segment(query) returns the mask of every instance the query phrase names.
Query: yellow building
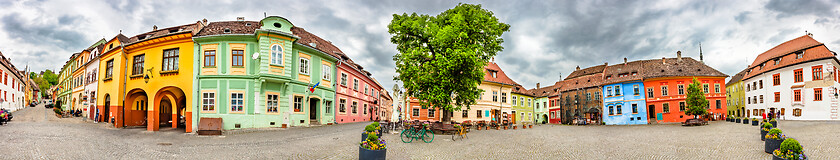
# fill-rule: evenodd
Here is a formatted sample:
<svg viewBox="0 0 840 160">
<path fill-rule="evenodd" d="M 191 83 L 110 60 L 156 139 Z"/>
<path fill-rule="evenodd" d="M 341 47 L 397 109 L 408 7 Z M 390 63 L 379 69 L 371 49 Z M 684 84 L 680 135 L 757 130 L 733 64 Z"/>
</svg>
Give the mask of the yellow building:
<svg viewBox="0 0 840 160">
<path fill-rule="evenodd" d="M 123 86 L 126 77 L 124 76 L 125 70 L 124 68 L 126 59 L 123 47 L 124 43 L 128 43 L 128 38 L 121 34 L 118 35 L 106 42 L 100 58 L 98 77 L 101 77 L 99 82 L 96 96 L 97 104 L 96 104 L 100 111 L 99 118 L 101 122 L 113 122 L 114 127 L 121 127 L 125 126 L 125 119 L 123 119 L 122 104 L 118 102 L 122 102 L 125 88 Z"/>
</svg>

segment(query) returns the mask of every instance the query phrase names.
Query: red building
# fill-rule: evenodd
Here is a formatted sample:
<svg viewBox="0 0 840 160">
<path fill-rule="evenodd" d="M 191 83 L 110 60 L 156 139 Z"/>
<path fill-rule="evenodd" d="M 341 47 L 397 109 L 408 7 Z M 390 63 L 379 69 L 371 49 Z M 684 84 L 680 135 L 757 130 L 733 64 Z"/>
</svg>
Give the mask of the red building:
<svg viewBox="0 0 840 160">
<path fill-rule="evenodd" d="M 687 119 L 694 118 L 684 114 L 687 107 L 686 100 L 687 92 L 689 85 L 695 77 L 702 84 L 701 88 L 705 93 L 706 98 L 709 102 L 708 111 L 711 116 L 719 115 L 724 117 L 727 111 L 726 102 L 725 78 L 729 76 L 708 66 L 703 63 L 701 53 L 701 60 L 697 61 L 691 58 L 681 56 L 679 51 L 676 58 L 664 58 L 660 60 L 645 60 L 644 77 L 644 88 L 650 123 L 684 122 Z"/>
<path fill-rule="evenodd" d="M 423 108 L 420 104 L 418 99 L 413 97 L 409 97 L 409 104 L 406 110 L 407 116 L 406 114 L 407 119 L 411 120 L 428 121 L 436 122 L 441 120 L 442 115 L 440 110 L 436 108 L 432 107 Z"/>
</svg>

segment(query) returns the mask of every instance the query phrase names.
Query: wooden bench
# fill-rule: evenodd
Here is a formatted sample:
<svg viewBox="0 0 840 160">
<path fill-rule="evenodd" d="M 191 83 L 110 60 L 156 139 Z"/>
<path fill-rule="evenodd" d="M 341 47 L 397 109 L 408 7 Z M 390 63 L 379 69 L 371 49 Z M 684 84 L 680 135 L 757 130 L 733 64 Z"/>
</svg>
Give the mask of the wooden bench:
<svg viewBox="0 0 840 160">
<path fill-rule="evenodd" d="M 692 126 L 707 125 L 708 123 L 707 121 L 700 119 L 688 119 L 684 122 L 681 123 L 685 126 Z"/>
</svg>

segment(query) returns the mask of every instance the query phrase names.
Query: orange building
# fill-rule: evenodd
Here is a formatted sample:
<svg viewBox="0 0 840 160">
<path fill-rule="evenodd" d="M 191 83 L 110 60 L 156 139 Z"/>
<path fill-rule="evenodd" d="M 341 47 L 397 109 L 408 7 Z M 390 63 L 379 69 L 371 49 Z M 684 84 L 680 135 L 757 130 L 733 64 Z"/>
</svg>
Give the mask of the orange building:
<svg viewBox="0 0 840 160">
<path fill-rule="evenodd" d="M 702 85 L 702 89 L 705 93 L 706 98 L 709 102 L 708 111 L 713 118 L 716 115 L 723 116 L 727 113 L 726 102 L 725 78 L 729 76 L 706 65 L 702 61 L 702 54 L 700 62 L 688 57 L 683 58 L 678 51 L 677 58 L 664 58 L 661 60 L 645 60 L 645 66 L 644 77 L 645 96 L 650 123 L 683 122 L 694 117 L 685 115 L 686 106 L 687 88 L 695 77 Z"/>
<path fill-rule="evenodd" d="M 439 109 L 431 107 L 425 108 L 421 107 L 421 106 L 418 99 L 413 97 L 409 97 L 409 104 L 406 110 L 407 115 L 406 116 L 408 120 L 430 121 L 435 122 L 440 121 L 442 116 L 441 112 Z"/>
</svg>

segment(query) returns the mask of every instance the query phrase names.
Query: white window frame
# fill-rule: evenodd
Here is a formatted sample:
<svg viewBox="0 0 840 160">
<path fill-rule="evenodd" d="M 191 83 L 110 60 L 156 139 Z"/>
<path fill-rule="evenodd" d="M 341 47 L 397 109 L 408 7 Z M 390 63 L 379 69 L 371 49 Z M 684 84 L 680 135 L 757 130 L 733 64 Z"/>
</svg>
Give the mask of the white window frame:
<svg viewBox="0 0 840 160">
<path fill-rule="evenodd" d="M 346 106 L 347 100 L 345 99 L 339 99 L 339 113 L 344 114 L 345 114 L 347 113 L 346 109 L 347 110 Z M 343 107 L 343 111 L 342 109 Z"/>
<path fill-rule="evenodd" d="M 300 95 L 294 95 L 293 98 L 293 112 L 298 113 L 303 113 L 303 101 L 304 97 Z M 299 111 L 294 111 L 295 108 L 299 109 L 297 110 Z"/>
<path fill-rule="evenodd" d="M 331 113 L 332 102 L 334 101 L 330 100 L 325 100 L 324 103 L 325 111 L 324 109 L 325 113 Z"/>
<path fill-rule="evenodd" d="M 346 86 L 347 82 L 347 74 L 345 73 L 341 73 L 341 84 L 342 86 Z"/>
<path fill-rule="evenodd" d="M 273 65 L 283 66 L 283 58 L 284 54 L 283 53 L 284 49 L 281 45 L 277 44 L 273 44 L 270 49 L 270 64 Z"/>
<path fill-rule="evenodd" d="M 310 70 L 309 66 L 310 60 L 308 58 L 300 57 L 299 64 L 299 73 L 302 74 L 306 75 L 310 75 Z"/>
<path fill-rule="evenodd" d="M 240 113 L 245 111 L 244 105 L 245 99 L 244 93 L 240 92 L 231 92 L 230 95 L 230 105 L 229 109 L 231 113 Z M 239 110 L 235 110 L 233 109 L 237 107 L 239 107 Z M 239 97 L 238 98 L 234 95 L 239 95 Z"/>
<path fill-rule="evenodd" d="M 354 78 L 353 81 L 354 84 L 352 85 L 354 85 L 353 88 L 354 91 L 358 91 L 359 82 L 358 79 Z"/>
<path fill-rule="evenodd" d="M 216 106 L 217 108 L 216 93 L 213 91 L 203 91 L 202 94 L 202 112 L 215 112 Z M 213 108 L 211 109 L 205 109 L 207 108 Z"/>
<path fill-rule="evenodd" d="M 277 94 L 266 94 L 266 113 L 279 113 L 279 97 L 281 97 Z M 272 110 L 273 107 L 273 112 Z"/>
<path fill-rule="evenodd" d="M 322 65 L 321 72 L 322 76 L 322 80 L 330 81 L 331 73 L 330 75 L 331 71 L 331 67 L 329 65 L 323 64 Z"/>
</svg>

